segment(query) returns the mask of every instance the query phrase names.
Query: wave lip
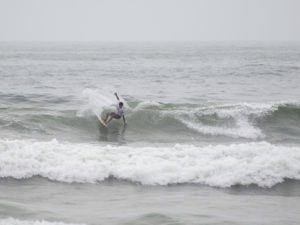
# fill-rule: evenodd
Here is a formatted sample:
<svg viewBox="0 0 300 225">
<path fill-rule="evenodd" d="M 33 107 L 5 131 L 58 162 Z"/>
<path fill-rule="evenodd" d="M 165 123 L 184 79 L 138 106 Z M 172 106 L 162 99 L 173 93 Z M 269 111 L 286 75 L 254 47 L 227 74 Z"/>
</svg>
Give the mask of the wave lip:
<svg viewBox="0 0 300 225">
<path fill-rule="evenodd" d="M 168 116 L 172 116 L 178 120 L 187 127 L 201 134 L 212 135 L 214 136 L 219 135 L 235 138 L 243 138 L 255 140 L 262 139 L 266 137 L 261 128 L 258 121 L 266 117 L 266 116 L 273 117 L 279 114 L 284 114 L 293 112 L 299 115 L 299 102 L 292 101 L 281 102 L 257 103 L 247 103 L 225 104 L 218 105 L 214 104 L 191 107 L 181 107 L 175 109 L 162 111 L 162 114 Z M 285 120 L 289 119 L 290 115 L 286 115 Z M 299 117 L 295 119 L 299 120 Z"/>
<path fill-rule="evenodd" d="M 36 176 L 41 176 L 56 181 L 65 182 L 96 183 L 110 177 L 140 183 L 144 185 L 163 185 L 189 183 L 202 184 L 219 187 L 228 187 L 239 184 L 244 185 L 255 184 L 262 187 L 271 187 L 287 179 L 300 179 L 300 147 L 277 146 L 266 142 L 253 142 L 240 144 L 196 146 L 192 145 L 176 145 L 169 147 L 154 147 L 104 146 L 89 144 L 82 144 L 60 143 L 55 140 L 47 142 L 40 142 L 29 140 L 0 140 L 0 178 L 9 177 L 20 179 L 24 179 Z"/>
</svg>

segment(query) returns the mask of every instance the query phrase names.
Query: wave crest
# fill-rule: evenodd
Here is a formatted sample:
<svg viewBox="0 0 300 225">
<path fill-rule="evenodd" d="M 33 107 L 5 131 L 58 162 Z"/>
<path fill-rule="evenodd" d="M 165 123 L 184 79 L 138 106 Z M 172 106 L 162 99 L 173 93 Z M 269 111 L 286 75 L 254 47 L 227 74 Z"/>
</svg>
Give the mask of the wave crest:
<svg viewBox="0 0 300 225">
<path fill-rule="evenodd" d="M 55 140 L 47 142 L 39 142 L 28 140 L 0 140 L 0 177 L 10 177 L 18 179 L 23 179 L 35 176 L 41 176 L 56 181 L 67 182 L 96 183 L 110 177 L 140 183 L 144 185 L 162 185 L 188 183 L 203 184 L 220 187 L 227 187 L 238 184 L 243 185 L 255 184 L 262 187 L 270 187 L 287 179 L 300 179 L 300 148 L 274 145 L 266 142 L 253 142 L 240 144 L 196 146 L 192 145 L 176 145 L 169 147 L 153 147 L 103 146 L 88 144 L 81 144 L 61 143 Z"/>
<path fill-rule="evenodd" d="M 291 140 L 299 139 L 300 127 L 300 105 L 296 102 L 256 103 L 220 104 L 213 103 L 199 104 L 168 104 L 150 101 L 138 102 L 133 101 L 129 102 L 124 101 L 126 118 L 130 127 L 130 133 L 140 138 L 139 134 L 146 131 L 150 134 L 159 133 L 167 137 L 176 133 L 186 139 L 190 136 L 194 138 L 210 136 L 221 136 L 238 139 L 267 140 L 271 141 L 274 136 L 277 142 L 282 137 Z M 83 131 L 89 135 L 97 133 L 97 120 L 95 116 L 103 115 L 108 110 L 114 110 L 113 105 L 117 102 L 112 98 L 101 94 L 92 90 L 85 90 L 84 94 L 86 103 L 80 106 L 81 110 L 57 110 L 53 111 L 49 110 L 36 108 L 26 109 L 7 109 L 7 114 L 0 118 L 0 127 L 4 130 L 8 130 L 18 133 L 16 134 L 27 132 L 49 135 L 56 133 L 62 130 L 67 133 L 76 135 L 78 131 Z"/>
</svg>

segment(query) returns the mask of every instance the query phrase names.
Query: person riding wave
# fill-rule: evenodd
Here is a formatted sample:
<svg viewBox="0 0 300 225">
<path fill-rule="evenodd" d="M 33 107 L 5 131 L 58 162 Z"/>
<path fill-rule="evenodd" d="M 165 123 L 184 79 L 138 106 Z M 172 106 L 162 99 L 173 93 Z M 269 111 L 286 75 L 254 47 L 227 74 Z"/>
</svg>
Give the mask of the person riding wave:
<svg viewBox="0 0 300 225">
<path fill-rule="evenodd" d="M 118 104 L 116 108 L 116 112 L 108 112 L 106 115 L 105 120 L 104 118 L 104 122 L 107 126 L 110 123 L 113 118 L 116 119 L 120 119 L 122 116 L 124 124 L 126 124 L 126 123 L 123 107 L 123 102 L 121 102 L 118 96 L 117 92 L 114 93 L 114 94 L 116 97 L 118 101 Z"/>
</svg>

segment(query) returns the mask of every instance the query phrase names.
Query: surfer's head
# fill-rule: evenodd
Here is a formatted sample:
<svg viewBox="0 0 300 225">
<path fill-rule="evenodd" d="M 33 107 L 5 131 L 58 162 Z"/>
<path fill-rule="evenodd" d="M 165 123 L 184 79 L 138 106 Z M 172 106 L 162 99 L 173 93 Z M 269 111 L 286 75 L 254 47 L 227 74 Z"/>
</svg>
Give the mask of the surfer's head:
<svg viewBox="0 0 300 225">
<path fill-rule="evenodd" d="M 122 108 L 123 106 L 123 102 L 119 102 L 119 107 Z"/>
</svg>

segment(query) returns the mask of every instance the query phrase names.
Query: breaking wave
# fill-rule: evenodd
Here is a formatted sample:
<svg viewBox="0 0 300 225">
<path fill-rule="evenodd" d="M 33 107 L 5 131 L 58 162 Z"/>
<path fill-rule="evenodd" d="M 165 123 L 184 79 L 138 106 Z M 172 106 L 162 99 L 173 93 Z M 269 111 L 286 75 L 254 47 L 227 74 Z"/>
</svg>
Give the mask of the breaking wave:
<svg viewBox="0 0 300 225">
<path fill-rule="evenodd" d="M 229 187 L 233 185 L 248 185 L 253 184 L 263 187 L 271 187 L 288 179 L 300 180 L 300 147 L 273 145 L 266 142 L 254 142 L 225 145 L 212 145 L 200 146 L 176 144 L 172 146 L 150 147 L 113 146 L 109 145 L 103 146 L 96 144 L 83 144 L 61 143 L 56 140 L 41 142 L 30 140 L 0 140 L 0 178 L 10 177 L 17 179 L 24 179 L 39 176 L 55 181 L 65 182 L 96 183 L 111 177 L 122 180 L 140 183 L 144 185 L 164 185 L 190 183 L 195 184 L 204 184 L 219 187 Z"/>
<path fill-rule="evenodd" d="M 222 136 L 236 139 L 238 138 L 256 140 L 268 140 L 268 134 L 281 133 L 283 137 L 290 135 L 295 138 L 299 138 L 300 128 L 300 103 L 289 101 L 285 102 L 253 103 L 220 104 L 214 103 L 192 104 L 170 104 L 151 101 L 142 101 L 127 100 L 122 99 L 125 105 L 125 111 L 127 120 L 130 125 L 130 132 L 138 135 L 142 131 L 146 130 L 150 133 L 161 132 L 166 136 L 175 132 L 183 136 L 187 135 L 200 136 Z M 4 115 L 0 117 L 0 128 L 3 130 L 11 130 L 17 132 L 37 133 L 47 135 L 56 133 L 56 131 L 63 131 L 66 133 L 71 133 L 75 131 L 83 131 L 90 134 L 95 133 L 97 118 L 100 115 L 104 116 L 105 112 L 115 110 L 116 100 L 112 97 L 91 89 L 85 89 L 81 96 L 81 103 L 77 108 L 73 108 L 62 110 L 58 108 L 52 109 L 34 107 L 30 108 L 0 108 L 0 112 Z"/>
</svg>

